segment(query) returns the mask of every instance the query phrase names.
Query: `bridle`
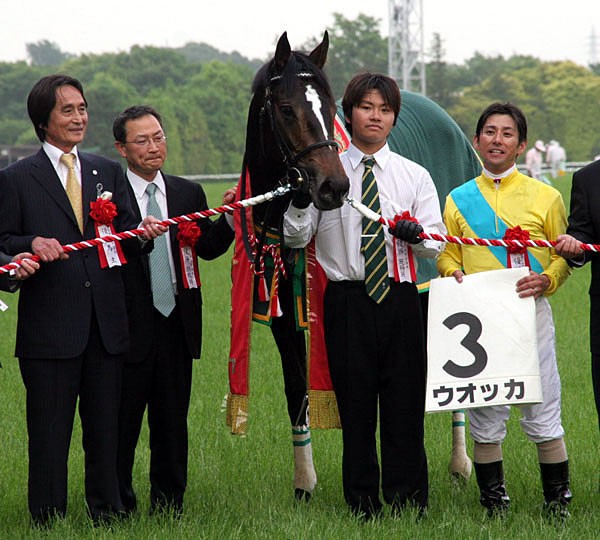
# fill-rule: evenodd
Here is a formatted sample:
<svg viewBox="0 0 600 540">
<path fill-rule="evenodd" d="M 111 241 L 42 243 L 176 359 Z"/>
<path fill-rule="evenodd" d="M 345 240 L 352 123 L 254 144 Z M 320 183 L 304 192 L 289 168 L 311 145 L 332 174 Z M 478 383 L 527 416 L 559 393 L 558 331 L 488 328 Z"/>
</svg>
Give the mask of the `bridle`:
<svg viewBox="0 0 600 540">
<path fill-rule="evenodd" d="M 327 139 L 313 143 L 300 150 L 292 149 L 275 121 L 272 86 L 283 79 L 283 75 L 274 75 L 268 79 L 265 89 L 264 101 L 259 113 L 259 125 L 263 126 L 265 117 L 272 132 L 278 149 L 282 157 L 282 161 L 285 167 L 285 176 L 278 181 L 278 185 L 290 184 L 293 190 L 308 186 L 309 176 L 307 171 L 297 164 L 301 159 L 318 148 L 327 147 L 337 150 L 340 146 L 335 139 Z M 258 272 L 263 254 L 263 249 L 268 222 L 272 211 L 272 200 L 266 204 L 260 235 L 255 241 L 254 248 L 249 244 L 249 233 L 246 229 L 246 221 L 242 218 L 242 225 L 245 248 L 249 259 L 255 266 L 255 272 Z M 315 76 L 309 72 L 300 72 L 293 75 L 301 79 L 311 79 Z M 265 154 L 264 130 L 260 129 L 261 150 Z M 246 214 L 244 209 L 241 214 Z"/>
<path fill-rule="evenodd" d="M 286 174 L 285 178 L 294 188 L 298 188 L 303 182 L 308 182 L 309 178 L 308 173 L 302 167 L 298 166 L 298 162 L 309 153 L 319 148 L 326 147 L 330 147 L 337 150 L 339 146 L 337 141 L 333 139 L 327 139 L 313 143 L 298 151 L 292 149 L 281 132 L 275 120 L 272 97 L 272 85 L 282 79 L 283 75 L 275 75 L 269 79 L 265 89 L 265 97 L 263 105 L 260 111 L 261 120 L 266 116 L 275 139 L 276 144 L 282 156 L 282 160 L 286 167 Z M 309 79 L 315 76 L 309 72 L 298 72 L 295 76 L 301 79 Z"/>
</svg>

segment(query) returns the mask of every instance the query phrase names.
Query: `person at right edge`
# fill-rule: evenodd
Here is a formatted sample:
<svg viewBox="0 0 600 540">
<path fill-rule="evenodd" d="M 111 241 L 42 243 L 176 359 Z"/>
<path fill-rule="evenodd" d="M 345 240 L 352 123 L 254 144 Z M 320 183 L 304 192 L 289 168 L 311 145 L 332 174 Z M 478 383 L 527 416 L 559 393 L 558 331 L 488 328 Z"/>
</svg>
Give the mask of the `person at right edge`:
<svg viewBox="0 0 600 540">
<path fill-rule="evenodd" d="M 527 123 L 523 112 L 511 103 L 493 103 L 485 109 L 478 121 L 473 142 L 483 161 L 482 174 L 451 191 L 446 200 L 444 219 L 449 235 L 495 239 L 518 239 L 553 240 L 566 230 L 566 211 L 559 191 L 519 172 L 514 162 L 527 146 Z M 521 425 L 528 438 L 536 444 L 544 497 L 543 511 L 548 518 L 561 520 L 570 516 L 567 507 L 571 500 L 568 460 L 561 417 L 561 388 L 556 359 L 555 334 L 551 308 L 547 299 L 569 276 L 570 270 L 565 260 L 550 248 L 529 248 L 523 253 L 512 253 L 507 249 L 497 252 L 487 247 L 452 244 L 448 243 L 438 259 L 438 270 L 443 277 L 452 276 L 460 283 L 464 275 L 508 267 L 529 266 L 530 273 L 516 283 L 516 293 L 522 298 L 531 297 L 535 298 L 538 350 L 543 402 L 520 406 Z M 504 517 L 510 502 L 505 485 L 502 445 L 510 412 L 509 406 L 492 406 L 468 410 L 471 434 L 474 440 L 474 462 L 481 502 L 490 517 Z"/>
<path fill-rule="evenodd" d="M 591 261 L 591 281 L 589 289 L 590 303 L 590 321 L 589 326 L 590 342 L 592 383 L 598 420 L 600 428 L 600 261 L 598 253 L 582 250 L 581 243 L 596 244 L 600 243 L 600 160 L 592 162 L 574 173 L 572 181 L 570 204 L 570 214 L 568 220 L 567 234 L 558 236 L 555 248 L 558 253 L 567 259 L 570 266 L 577 268 Z"/>
</svg>

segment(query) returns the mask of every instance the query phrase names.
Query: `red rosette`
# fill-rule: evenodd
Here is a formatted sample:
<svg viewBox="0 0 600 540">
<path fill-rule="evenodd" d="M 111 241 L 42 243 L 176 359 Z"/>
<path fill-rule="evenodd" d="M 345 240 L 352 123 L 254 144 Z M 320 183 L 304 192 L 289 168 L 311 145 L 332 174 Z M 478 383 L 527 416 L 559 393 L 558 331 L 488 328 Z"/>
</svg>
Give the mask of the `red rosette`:
<svg viewBox="0 0 600 540">
<path fill-rule="evenodd" d="M 419 223 L 416 217 L 411 216 L 410 212 L 408 211 L 404 211 L 403 213 L 399 215 L 397 214 L 395 215 L 393 220 L 395 225 L 399 220 L 402 220 L 410 221 L 412 222 Z"/>
<path fill-rule="evenodd" d="M 185 246 L 194 247 L 201 235 L 201 230 L 198 226 L 196 222 L 183 222 L 178 224 L 177 239 L 181 246 Z"/>
<path fill-rule="evenodd" d="M 394 275 L 394 281 L 397 282 L 407 279 L 407 276 L 410 275 L 410 281 L 415 282 L 416 280 L 416 270 L 412 253 L 412 249 L 410 245 L 396 238 L 393 238 Z M 417 219 L 411 215 L 409 211 L 405 211 L 401 214 L 396 214 L 393 219 L 394 225 L 393 224 L 392 229 L 398 221 L 403 220 L 419 223 Z M 401 264 L 400 258 L 402 257 L 407 263 L 407 267 Z M 405 255 L 401 255 L 405 251 Z"/>
<path fill-rule="evenodd" d="M 200 281 L 198 263 L 196 255 L 195 246 L 201 235 L 201 231 L 196 222 L 186 222 L 178 223 L 177 239 L 179 243 L 179 252 L 180 256 L 182 280 L 184 288 L 188 289 L 193 288 L 197 288 L 201 285 Z"/>
<path fill-rule="evenodd" d="M 101 198 L 97 198 L 97 200 L 89 203 L 91 209 L 89 215 L 95 222 L 104 225 L 108 225 L 112 223 L 117 214 L 117 209 L 115 204 L 109 200 Z"/>
<path fill-rule="evenodd" d="M 93 220 L 97 237 L 107 236 L 115 234 L 115 230 L 113 224 L 113 220 L 118 214 L 116 205 L 107 197 L 99 197 L 94 201 L 90 202 L 90 209 L 89 216 Z M 127 262 L 122 249 L 120 242 L 110 242 L 98 245 L 98 253 L 101 268 L 120 266 Z"/>
<path fill-rule="evenodd" d="M 507 242 L 514 241 L 518 241 L 523 243 L 530 239 L 530 234 L 528 230 L 524 230 L 519 226 L 507 229 L 502 239 Z M 523 254 L 527 252 L 527 246 L 519 247 L 514 245 L 510 245 L 507 247 L 508 253 L 514 253 Z"/>
</svg>

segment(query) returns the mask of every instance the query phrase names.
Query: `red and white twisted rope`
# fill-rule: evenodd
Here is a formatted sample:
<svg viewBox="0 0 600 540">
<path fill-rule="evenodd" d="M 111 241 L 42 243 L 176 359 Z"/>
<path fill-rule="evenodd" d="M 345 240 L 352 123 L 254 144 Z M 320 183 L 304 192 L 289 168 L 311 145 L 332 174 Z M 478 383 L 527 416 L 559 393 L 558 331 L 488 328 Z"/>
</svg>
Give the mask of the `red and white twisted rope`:
<svg viewBox="0 0 600 540">
<path fill-rule="evenodd" d="M 159 222 L 160 225 L 168 226 L 188 221 L 192 221 L 232 211 L 239 209 L 258 205 L 284 195 L 291 190 L 291 186 L 287 184 L 269 192 L 246 199 L 218 207 L 188 214 L 165 219 Z M 81 250 L 107 243 L 140 236 L 145 232 L 144 227 L 100 237 L 62 246 L 64 252 L 67 253 Z M 12 262 L 0 267 L 0 273 L 6 273 L 21 266 L 21 262 Z M 34 255 L 28 260 L 39 261 L 39 256 Z"/>
<path fill-rule="evenodd" d="M 419 238 L 464 245 L 496 246 L 509 248 L 538 247 L 552 248 L 556 245 L 558 241 L 544 240 L 505 240 L 474 238 L 460 237 L 423 232 L 419 236 Z M 394 220 L 390 220 L 371 210 L 360 202 L 349 197 L 345 200 L 362 215 L 366 218 L 389 227 L 394 226 Z M 581 248 L 585 251 L 600 252 L 600 245 L 596 244 L 586 244 L 582 243 Z"/>
</svg>

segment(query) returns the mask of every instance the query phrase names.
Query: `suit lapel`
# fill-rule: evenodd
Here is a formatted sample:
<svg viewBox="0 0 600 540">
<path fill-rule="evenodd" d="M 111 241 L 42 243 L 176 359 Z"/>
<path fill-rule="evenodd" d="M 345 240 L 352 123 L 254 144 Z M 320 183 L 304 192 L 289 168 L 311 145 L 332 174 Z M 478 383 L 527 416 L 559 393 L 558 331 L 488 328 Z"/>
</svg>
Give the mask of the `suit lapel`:
<svg viewBox="0 0 600 540">
<path fill-rule="evenodd" d="M 139 223 L 143 222 L 142 221 L 142 217 L 141 210 L 139 206 L 137 198 L 129 180 L 125 173 L 126 182 L 130 200 L 132 210 L 135 216 Z M 145 276 L 149 284 L 150 282 L 149 259 L 147 254 L 143 254 L 145 255 L 140 256 L 140 263 Z"/>
<path fill-rule="evenodd" d="M 39 184 L 53 199 L 56 203 L 78 228 L 77 222 L 72 207 L 65 190 L 58 175 L 46 153 L 41 149 L 34 157 L 32 164 L 31 175 Z"/>
<path fill-rule="evenodd" d="M 79 157 L 81 165 L 82 191 L 83 217 L 84 231 L 89 220 L 90 203 L 96 200 L 98 196 L 98 191 L 103 192 L 104 188 L 98 181 L 99 176 L 97 168 L 94 168 L 92 162 L 85 155 L 80 152 Z"/>
<path fill-rule="evenodd" d="M 174 217 L 179 215 L 179 194 L 177 189 L 170 177 L 163 173 L 163 178 L 165 182 L 167 201 L 168 216 L 164 217 Z M 175 224 L 169 227 L 169 232 L 173 256 L 176 261 L 176 267 L 179 263 L 179 259 L 177 235 L 178 228 Z"/>
</svg>

